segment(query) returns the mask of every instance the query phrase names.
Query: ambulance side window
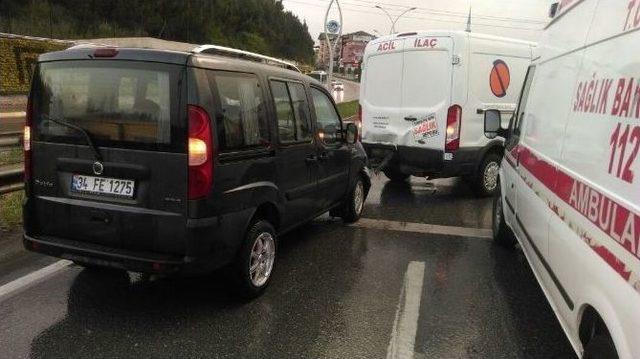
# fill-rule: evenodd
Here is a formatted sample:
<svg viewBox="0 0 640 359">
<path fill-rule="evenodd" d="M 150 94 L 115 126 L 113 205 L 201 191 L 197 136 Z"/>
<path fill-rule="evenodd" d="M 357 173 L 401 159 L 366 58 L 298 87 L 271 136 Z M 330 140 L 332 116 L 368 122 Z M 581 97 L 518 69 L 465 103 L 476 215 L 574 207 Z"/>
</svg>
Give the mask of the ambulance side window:
<svg viewBox="0 0 640 359">
<path fill-rule="evenodd" d="M 521 134 L 521 130 L 526 108 L 526 104 L 528 99 L 530 88 L 533 81 L 534 76 L 535 72 L 535 66 L 530 66 L 527 73 L 523 87 L 521 92 L 520 99 L 513 117 L 513 123 L 510 125 L 511 129 L 512 135 L 518 136 Z"/>
</svg>

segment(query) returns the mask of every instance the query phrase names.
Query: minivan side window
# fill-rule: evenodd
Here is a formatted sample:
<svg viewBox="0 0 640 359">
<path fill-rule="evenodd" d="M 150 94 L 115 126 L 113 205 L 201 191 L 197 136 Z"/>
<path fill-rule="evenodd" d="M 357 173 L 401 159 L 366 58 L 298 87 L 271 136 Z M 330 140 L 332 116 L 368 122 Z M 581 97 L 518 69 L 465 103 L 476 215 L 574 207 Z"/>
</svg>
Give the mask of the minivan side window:
<svg viewBox="0 0 640 359">
<path fill-rule="evenodd" d="M 323 92 L 315 88 L 311 88 L 318 129 L 319 136 L 325 144 L 334 144 L 340 141 L 342 139 L 340 132 L 342 128 L 340 117 L 337 112 L 330 98 Z"/>
<path fill-rule="evenodd" d="M 514 122 L 511 127 L 511 130 L 514 135 L 519 136 L 521 133 L 521 129 L 526 108 L 526 104 L 528 99 L 530 88 L 532 84 L 535 72 L 535 66 L 530 66 L 527 72 L 525 80 L 518 105 L 514 114 Z"/>
<path fill-rule="evenodd" d="M 266 116 L 264 110 L 262 92 L 256 75 L 248 74 L 221 72 L 214 72 L 209 74 L 210 80 L 215 83 L 220 103 L 221 115 L 216 116 L 219 146 L 222 151 L 228 151 L 239 150 L 259 146 L 269 141 L 269 133 Z"/>
<path fill-rule="evenodd" d="M 309 142 L 312 138 L 309 108 L 306 98 L 304 87 L 301 83 L 289 83 L 282 81 L 273 80 L 271 83 L 272 96 L 275 104 L 280 142 L 284 143 L 303 142 Z"/>
</svg>

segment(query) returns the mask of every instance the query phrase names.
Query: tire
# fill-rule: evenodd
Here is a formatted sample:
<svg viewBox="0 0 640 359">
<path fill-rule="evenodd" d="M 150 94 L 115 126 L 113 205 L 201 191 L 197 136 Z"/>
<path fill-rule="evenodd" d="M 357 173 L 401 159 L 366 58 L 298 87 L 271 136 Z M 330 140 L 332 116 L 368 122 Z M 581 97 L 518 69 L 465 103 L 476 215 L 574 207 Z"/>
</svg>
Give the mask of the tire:
<svg viewBox="0 0 640 359">
<path fill-rule="evenodd" d="M 360 175 L 353 187 L 349 192 L 345 201 L 344 207 L 343 207 L 341 215 L 342 218 L 345 223 L 353 223 L 359 220 L 361 216 L 364 206 L 366 195 L 364 183 Z"/>
<path fill-rule="evenodd" d="M 512 231 L 505 222 L 501 195 L 498 193 L 494 198 L 492 218 L 492 229 L 494 242 L 503 247 L 510 249 L 514 248 L 517 242 L 515 236 Z"/>
<path fill-rule="evenodd" d="M 472 182 L 472 186 L 475 194 L 479 197 L 489 197 L 496 194 L 499 190 L 499 169 L 501 158 L 501 156 L 495 153 L 488 153 L 484 158 L 476 173 L 475 177 Z"/>
<path fill-rule="evenodd" d="M 583 359 L 618 359 L 618 355 L 616 351 L 615 346 L 608 332 L 597 335 L 590 340 L 587 345 L 585 349 Z"/>
<path fill-rule="evenodd" d="M 387 178 L 393 182 L 403 182 L 407 180 L 410 176 L 409 174 L 401 173 L 399 169 L 395 168 L 387 168 L 383 170 L 383 172 Z"/>
<path fill-rule="evenodd" d="M 268 221 L 262 220 L 254 221 L 249 227 L 245 238 L 232 269 L 237 294 L 244 299 L 252 299 L 261 295 L 267 287 L 270 282 L 271 276 L 275 267 L 277 248 L 276 232 L 274 228 Z"/>
</svg>

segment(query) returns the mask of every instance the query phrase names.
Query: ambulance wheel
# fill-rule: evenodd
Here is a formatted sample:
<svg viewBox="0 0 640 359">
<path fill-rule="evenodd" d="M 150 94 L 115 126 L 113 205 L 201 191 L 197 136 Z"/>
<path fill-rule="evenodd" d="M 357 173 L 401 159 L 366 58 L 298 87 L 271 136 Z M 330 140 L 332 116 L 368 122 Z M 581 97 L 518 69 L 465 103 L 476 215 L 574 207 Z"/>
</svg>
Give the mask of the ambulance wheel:
<svg viewBox="0 0 640 359">
<path fill-rule="evenodd" d="M 492 223 L 492 229 L 494 242 L 499 245 L 506 248 L 510 249 L 515 247 L 517 241 L 512 231 L 506 223 L 504 218 L 503 203 L 502 199 L 499 193 L 494 196 Z"/>
<path fill-rule="evenodd" d="M 476 173 L 475 179 L 472 184 L 474 192 L 478 197 L 488 197 L 496 194 L 499 190 L 499 172 L 501 157 L 495 153 L 488 153 L 483 160 Z"/>
<path fill-rule="evenodd" d="M 410 176 L 409 174 L 402 173 L 399 169 L 395 168 L 387 168 L 383 170 L 383 172 L 387 178 L 393 182 L 403 182 L 407 180 Z"/>
</svg>

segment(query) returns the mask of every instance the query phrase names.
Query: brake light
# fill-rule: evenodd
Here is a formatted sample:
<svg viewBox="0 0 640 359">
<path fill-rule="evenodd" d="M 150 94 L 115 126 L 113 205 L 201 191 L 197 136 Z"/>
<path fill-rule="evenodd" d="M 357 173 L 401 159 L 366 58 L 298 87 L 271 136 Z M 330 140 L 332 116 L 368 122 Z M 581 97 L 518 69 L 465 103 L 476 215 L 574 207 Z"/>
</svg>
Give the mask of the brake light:
<svg viewBox="0 0 640 359">
<path fill-rule="evenodd" d="M 455 151 L 459 148 L 460 144 L 460 138 L 461 118 L 462 108 L 458 105 L 453 105 L 449 107 L 447 115 L 446 140 L 445 145 L 445 151 L 450 152 Z"/>
<path fill-rule="evenodd" d="M 99 48 L 95 50 L 93 56 L 99 58 L 114 57 L 118 54 L 118 50 L 114 48 Z"/>
<path fill-rule="evenodd" d="M 27 105 L 25 124 L 23 131 L 23 138 L 24 160 L 24 181 L 26 185 L 31 179 L 31 159 L 32 155 L 31 150 L 31 136 L 32 114 L 33 111 L 31 98 L 29 97 Z"/>
<path fill-rule="evenodd" d="M 211 123 L 210 118 L 206 111 L 202 108 L 194 105 L 188 105 L 189 132 L 188 145 L 188 159 L 189 163 L 188 184 L 188 197 L 190 200 L 202 198 L 209 194 L 213 181 L 213 144 L 211 132 Z"/>
<path fill-rule="evenodd" d="M 358 135 L 358 141 L 361 141 L 362 137 L 361 135 L 362 131 L 362 107 L 359 103 L 358 105 L 357 116 Z"/>
</svg>

